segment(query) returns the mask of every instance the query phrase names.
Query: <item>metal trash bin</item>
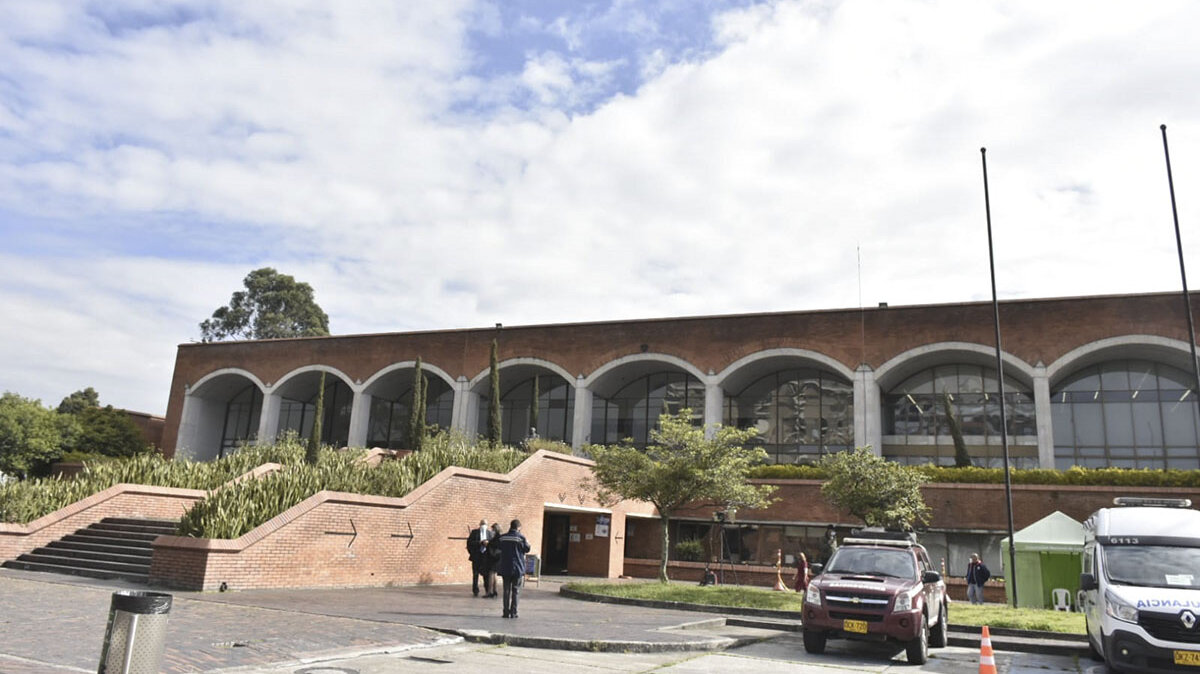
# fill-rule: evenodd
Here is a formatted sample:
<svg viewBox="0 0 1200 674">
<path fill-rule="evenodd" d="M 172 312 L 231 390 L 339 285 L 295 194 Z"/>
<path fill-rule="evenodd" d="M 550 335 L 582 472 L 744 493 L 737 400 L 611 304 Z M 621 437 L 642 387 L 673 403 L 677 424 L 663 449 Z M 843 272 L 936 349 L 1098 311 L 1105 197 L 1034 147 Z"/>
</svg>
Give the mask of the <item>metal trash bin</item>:
<svg viewBox="0 0 1200 674">
<path fill-rule="evenodd" d="M 107 627 L 99 666 L 97 674 L 159 674 L 161 668 L 165 647 L 167 621 L 172 601 L 171 594 L 143 591 L 123 591 L 112 593 Z"/>
</svg>

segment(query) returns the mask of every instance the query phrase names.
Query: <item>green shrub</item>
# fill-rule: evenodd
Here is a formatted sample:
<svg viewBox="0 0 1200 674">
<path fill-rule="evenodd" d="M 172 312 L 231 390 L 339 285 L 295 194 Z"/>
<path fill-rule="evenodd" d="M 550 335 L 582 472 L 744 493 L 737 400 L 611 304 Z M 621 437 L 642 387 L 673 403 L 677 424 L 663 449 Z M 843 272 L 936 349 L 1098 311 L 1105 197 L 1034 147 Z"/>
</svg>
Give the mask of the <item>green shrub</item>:
<svg viewBox="0 0 1200 674">
<path fill-rule="evenodd" d="M 207 490 L 213 489 L 264 463 L 293 463 L 301 459 L 303 449 L 294 437 L 287 437 L 275 445 L 246 447 L 217 461 L 209 462 L 195 462 L 184 460 L 167 460 L 155 452 L 124 459 L 85 460 L 85 469 L 76 476 L 65 478 L 53 477 L 12 482 L 0 486 L 0 522 L 27 523 L 117 484 L 124 483 Z"/>
<path fill-rule="evenodd" d="M 1010 471 L 1012 484 L 1142 487 L 1175 487 L 1200 488 L 1200 471 L 1108 468 L 1085 468 L 1076 466 L 1063 471 L 1052 469 L 1014 469 Z M 924 465 L 917 468 L 930 482 L 980 484 L 1001 484 L 1004 480 L 1003 468 L 933 466 Z M 761 465 L 749 471 L 752 479 L 801 479 L 824 480 L 828 477 L 824 469 L 818 466 L 792 465 Z"/>
<path fill-rule="evenodd" d="M 704 548 L 703 541 L 699 539 L 693 539 L 680 542 L 674 545 L 675 559 L 681 561 L 698 561 L 702 559 L 704 554 Z"/>
<path fill-rule="evenodd" d="M 361 461 L 362 452 L 322 449 L 315 465 L 292 461 L 285 469 L 259 480 L 245 481 L 220 490 L 194 506 L 183 517 L 180 527 L 181 535 L 205 538 L 233 539 L 239 537 L 322 490 L 394 497 L 403 496 L 451 465 L 505 474 L 529 456 L 512 448 L 496 449 L 472 446 L 460 433 L 440 433 L 426 439 L 424 449 L 393 461 L 386 461 L 373 469 Z"/>
<path fill-rule="evenodd" d="M 543 438 L 529 438 L 524 441 L 524 448 L 531 454 L 541 450 L 570 455 L 574 455 L 574 450 L 569 444 L 559 441 Z"/>
</svg>

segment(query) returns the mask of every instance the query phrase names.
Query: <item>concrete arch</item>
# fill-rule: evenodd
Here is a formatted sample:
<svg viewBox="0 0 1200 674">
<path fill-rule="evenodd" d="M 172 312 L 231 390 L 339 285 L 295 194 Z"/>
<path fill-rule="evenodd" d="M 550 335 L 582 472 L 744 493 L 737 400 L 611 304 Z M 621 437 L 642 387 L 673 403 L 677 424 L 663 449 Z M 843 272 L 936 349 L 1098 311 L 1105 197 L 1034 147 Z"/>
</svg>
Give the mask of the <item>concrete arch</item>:
<svg viewBox="0 0 1200 674">
<path fill-rule="evenodd" d="M 1052 389 L 1061 383 L 1065 378 L 1086 367 L 1110 360 L 1127 359 L 1149 360 L 1173 366 L 1190 373 L 1192 369 L 1190 349 L 1187 342 L 1153 335 L 1136 334 L 1098 340 L 1073 349 L 1057 359 L 1046 370 Z"/>
<path fill-rule="evenodd" d="M 340 379 L 349 387 L 351 391 L 356 393 L 361 391 L 362 385 L 356 385 L 350 377 L 338 369 L 330 366 L 315 364 L 296 368 L 279 378 L 270 388 L 271 393 L 282 394 L 284 389 L 299 377 L 311 372 L 332 374 Z"/>
<path fill-rule="evenodd" d="M 218 391 L 214 389 L 225 387 L 219 382 L 229 381 L 228 377 L 234 376 L 244 378 L 257 386 L 259 390 L 265 392 L 268 387 L 252 372 L 239 368 L 222 368 L 206 374 L 193 384 L 188 385 L 186 395 L 207 398 Z"/>
<path fill-rule="evenodd" d="M 841 377 L 848 383 L 853 383 L 855 372 L 840 362 L 821 353 L 805 349 L 789 348 L 773 348 L 754 353 L 741 358 L 728 366 L 716 375 L 716 383 L 727 389 L 731 386 L 744 386 L 751 380 L 771 370 L 782 369 L 771 365 L 775 362 L 784 363 L 788 367 L 793 367 L 798 363 L 802 366 L 814 367 L 832 372 Z"/>
<path fill-rule="evenodd" d="M 379 370 L 370 376 L 361 386 L 359 392 L 370 393 L 372 387 L 389 374 L 403 370 L 415 368 L 416 360 L 410 360 L 391 364 Z M 435 375 L 449 386 L 454 388 L 455 380 L 451 375 L 438 366 L 422 361 L 422 372 Z"/>
<path fill-rule="evenodd" d="M 563 367 L 552 361 L 537 358 L 525 357 L 519 357 L 499 361 L 498 366 L 502 375 L 506 369 L 511 372 L 517 370 L 523 379 L 532 376 L 532 372 L 540 370 L 547 370 L 562 377 L 570 385 L 574 385 L 575 377 Z M 490 376 L 490 367 L 478 373 L 468 382 L 468 390 L 481 395 L 487 394 L 483 389 Z"/>
<path fill-rule="evenodd" d="M 260 395 L 265 399 L 268 387 L 254 374 L 241 368 L 222 368 L 209 373 L 187 387 L 179 428 L 176 438 L 176 456 L 181 459 L 211 460 L 221 455 L 229 402 L 249 385 L 256 387 Z M 254 437 L 259 429 L 255 426 L 246 439 Z"/>
<path fill-rule="evenodd" d="M 875 381 L 883 392 L 889 391 L 912 375 L 934 366 L 955 363 L 965 363 L 987 367 L 995 367 L 995 347 L 969 342 L 940 342 L 910 349 L 883 363 L 875 372 Z M 1001 352 L 1006 374 L 1032 389 L 1034 382 L 1035 368 L 1019 358 L 1007 352 Z"/>
<path fill-rule="evenodd" d="M 668 354 L 654 353 L 644 353 L 625 356 L 609 361 L 594 371 L 584 379 L 582 386 L 603 397 L 612 395 L 625 384 L 639 377 L 659 370 L 664 365 L 683 371 L 695 377 L 702 383 L 706 383 L 709 378 L 698 368 L 688 361 Z M 623 374 L 629 374 L 623 378 Z"/>
</svg>

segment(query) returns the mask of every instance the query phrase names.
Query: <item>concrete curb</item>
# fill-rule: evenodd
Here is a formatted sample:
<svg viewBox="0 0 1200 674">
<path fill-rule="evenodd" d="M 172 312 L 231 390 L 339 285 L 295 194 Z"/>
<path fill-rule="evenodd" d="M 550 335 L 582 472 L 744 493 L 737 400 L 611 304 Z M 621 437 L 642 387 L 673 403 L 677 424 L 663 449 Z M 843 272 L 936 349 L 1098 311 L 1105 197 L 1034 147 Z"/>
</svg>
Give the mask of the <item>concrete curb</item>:
<svg viewBox="0 0 1200 674">
<path fill-rule="evenodd" d="M 573 639 L 516 635 L 475 630 L 428 627 L 431 629 L 458 636 L 468 642 L 519 647 L 558 650 L 615 653 L 711 652 L 746 645 L 760 641 L 756 639 L 714 638 L 682 642 L 662 642 Z"/>
</svg>

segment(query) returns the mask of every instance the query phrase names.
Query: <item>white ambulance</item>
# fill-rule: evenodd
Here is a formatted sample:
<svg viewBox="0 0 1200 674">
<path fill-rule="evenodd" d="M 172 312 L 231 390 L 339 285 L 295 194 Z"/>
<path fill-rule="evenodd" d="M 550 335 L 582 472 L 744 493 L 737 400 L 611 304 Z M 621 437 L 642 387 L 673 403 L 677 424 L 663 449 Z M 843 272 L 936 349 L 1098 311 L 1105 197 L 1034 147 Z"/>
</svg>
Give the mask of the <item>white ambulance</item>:
<svg viewBox="0 0 1200 674">
<path fill-rule="evenodd" d="M 1111 672 L 1200 672 L 1200 511 L 1191 509 L 1190 500 L 1117 498 L 1113 508 L 1100 509 L 1086 521 L 1079 604 L 1086 617 L 1089 642 L 1094 656 L 1105 660 Z"/>
</svg>

